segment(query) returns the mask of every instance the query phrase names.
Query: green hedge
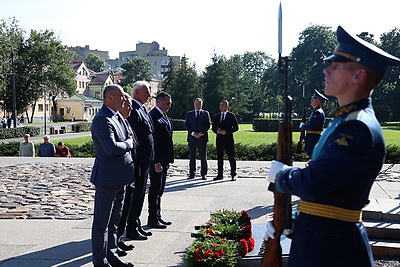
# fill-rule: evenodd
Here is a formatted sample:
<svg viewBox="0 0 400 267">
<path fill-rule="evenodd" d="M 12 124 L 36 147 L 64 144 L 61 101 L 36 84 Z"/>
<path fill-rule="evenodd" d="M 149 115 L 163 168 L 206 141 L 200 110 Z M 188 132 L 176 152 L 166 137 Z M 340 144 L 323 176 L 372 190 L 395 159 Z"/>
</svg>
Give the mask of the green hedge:
<svg viewBox="0 0 400 267">
<path fill-rule="evenodd" d="M 185 121 L 186 120 L 178 119 L 171 119 L 172 121 L 173 126 L 173 130 L 176 131 L 186 130 Z"/>
<path fill-rule="evenodd" d="M 264 144 L 257 146 L 244 145 L 237 143 L 235 145 L 236 159 L 242 161 L 271 161 L 276 159 L 277 143 L 269 144 Z M 95 157 L 94 145 L 92 141 L 91 141 L 81 146 L 75 145 L 69 145 L 67 142 L 65 143 L 69 148 L 73 157 L 80 157 L 84 158 Z M 19 150 L 19 142 L 12 142 L 8 143 L 0 143 L 0 156 L 18 156 Z M 400 164 L 400 147 L 393 145 L 387 145 L 387 154 L 385 163 L 392 164 Z M 174 147 L 176 159 L 188 159 L 189 157 L 188 144 L 175 144 Z M 217 160 L 215 145 L 209 143 L 208 147 L 207 158 L 211 160 Z M 303 162 L 308 161 L 308 156 L 304 152 L 301 154 L 293 154 L 293 161 Z M 37 154 L 40 143 L 35 143 L 35 150 Z M 296 148 L 296 144 L 293 144 L 293 152 Z"/>
<path fill-rule="evenodd" d="M 253 120 L 253 130 L 257 132 L 277 132 L 278 128 L 279 128 L 280 120 L 278 119 L 269 119 L 261 118 L 257 118 Z M 292 122 L 292 128 L 294 132 L 299 131 L 299 127 L 301 120 L 299 119 L 293 119 Z"/>
<path fill-rule="evenodd" d="M 78 122 L 80 123 L 73 124 L 72 127 L 72 131 L 75 132 L 83 132 L 90 131 L 91 129 L 92 124 L 89 122 Z"/>
<path fill-rule="evenodd" d="M 16 138 L 20 138 L 24 136 L 24 134 L 30 134 L 30 136 L 35 136 L 40 134 L 40 128 L 38 127 L 19 127 L 15 128 L 0 128 L 0 139 L 7 139 Z"/>
</svg>

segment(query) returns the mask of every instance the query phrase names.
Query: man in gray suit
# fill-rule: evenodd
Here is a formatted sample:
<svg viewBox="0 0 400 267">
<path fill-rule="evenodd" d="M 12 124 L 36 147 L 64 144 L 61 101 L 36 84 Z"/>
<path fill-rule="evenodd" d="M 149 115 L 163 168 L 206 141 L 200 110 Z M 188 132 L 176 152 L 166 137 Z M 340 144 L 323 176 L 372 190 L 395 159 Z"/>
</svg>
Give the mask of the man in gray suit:
<svg viewBox="0 0 400 267">
<path fill-rule="evenodd" d="M 187 139 L 189 150 L 190 161 L 189 162 L 189 175 L 188 179 L 194 179 L 195 175 L 196 165 L 196 151 L 198 151 L 200 156 L 201 164 L 201 169 L 200 173 L 203 180 L 206 180 L 207 170 L 208 172 L 207 156 L 208 131 L 210 127 L 210 117 L 209 112 L 202 109 L 203 104 L 203 100 L 200 98 L 196 98 L 194 102 L 194 110 L 189 111 L 186 118 L 186 126 L 188 133 Z"/>
<path fill-rule="evenodd" d="M 134 164 L 131 155 L 131 151 L 134 147 L 133 138 L 124 124 L 124 119 L 118 111 L 123 107 L 123 89 L 118 85 L 113 84 L 106 87 L 103 94 L 103 106 L 93 120 L 92 125 L 92 137 L 94 144 L 96 156 L 91 176 L 91 181 L 95 186 L 96 190 L 94 208 L 94 215 L 92 229 L 92 246 L 93 262 L 94 266 L 133 266 L 133 263 L 125 263 L 120 260 L 117 254 L 117 244 L 116 233 L 121 214 L 125 190 L 125 186 L 133 181 Z"/>
</svg>

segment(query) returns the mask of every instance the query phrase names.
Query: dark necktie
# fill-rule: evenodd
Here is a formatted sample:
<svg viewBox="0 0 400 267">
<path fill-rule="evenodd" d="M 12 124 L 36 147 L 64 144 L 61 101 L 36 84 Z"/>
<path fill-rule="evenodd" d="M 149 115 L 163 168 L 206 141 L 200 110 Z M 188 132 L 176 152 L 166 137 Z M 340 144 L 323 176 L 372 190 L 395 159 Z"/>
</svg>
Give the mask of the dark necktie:
<svg viewBox="0 0 400 267">
<path fill-rule="evenodd" d="M 198 120 L 200 115 L 200 111 L 198 110 L 196 110 L 196 114 L 195 119 L 197 123 Z"/>
<path fill-rule="evenodd" d="M 224 121 L 225 117 L 225 113 L 221 113 L 221 117 L 220 122 L 222 123 Z"/>
</svg>

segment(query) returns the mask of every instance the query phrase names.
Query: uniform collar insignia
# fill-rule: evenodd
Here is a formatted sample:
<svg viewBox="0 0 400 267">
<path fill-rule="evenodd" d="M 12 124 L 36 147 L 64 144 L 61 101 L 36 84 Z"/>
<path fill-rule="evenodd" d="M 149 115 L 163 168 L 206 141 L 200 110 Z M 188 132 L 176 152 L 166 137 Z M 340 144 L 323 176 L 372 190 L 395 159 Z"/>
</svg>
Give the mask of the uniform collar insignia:
<svg viewBox="0 0 400 267">
<path fill-rule="evenodd" d="M 335 117 L 346 115 L 354 111 L 359 110 L 366 108 L 369 104 L 370 103 L 370 99 L 369 98 L 367 99 L 363 99 L 350 104 L 339 108 L 340 109 L 337 109 L 335 113 Z"/>
</svg>

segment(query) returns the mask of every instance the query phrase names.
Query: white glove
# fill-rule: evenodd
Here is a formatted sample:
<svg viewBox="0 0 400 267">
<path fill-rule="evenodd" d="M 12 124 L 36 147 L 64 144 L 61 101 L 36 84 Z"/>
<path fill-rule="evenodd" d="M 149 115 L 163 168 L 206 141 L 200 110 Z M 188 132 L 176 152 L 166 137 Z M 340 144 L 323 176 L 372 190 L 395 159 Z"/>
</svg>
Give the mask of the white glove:
<svg viewBox="0 0 400 267">
<path fill-rule="evenodd" d="M 266 228 L 263 239 L 266 241 L 270 238 L 273 239 L 275 238 L 275 234 L 276 230 L 272 222 L 273 221 L 268 221 L 266 225 Z M 292 233 L 293 233 L 293 228 L 289 229 L 283 229 L 282 235 L 286 236 Z"/>
<path fill-rule="evenodd" d="M 269 182 L 274 183 L 276 178 L 276 176 L 281 170 L 284 166 L 287 166 L 283 163 L 278 161 L 272 161 L 271 166 L 267 179 Z"/>
<path fill-rule="evenodd" d="M 275 228 L 272 222 L 273 221 L 268 221 L 266 225 L 266 228 L 263 239 L 266 241 L 270 238 L 273 239 L 275 238 Z"/>
<path fill-rule="evenodd" d="M 305 124 L 306 123 L 300 122 L 299 129 L 302 129 Z"/>
</svg>

